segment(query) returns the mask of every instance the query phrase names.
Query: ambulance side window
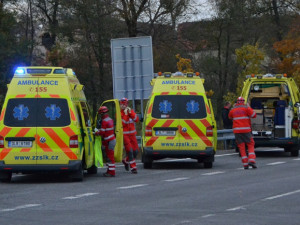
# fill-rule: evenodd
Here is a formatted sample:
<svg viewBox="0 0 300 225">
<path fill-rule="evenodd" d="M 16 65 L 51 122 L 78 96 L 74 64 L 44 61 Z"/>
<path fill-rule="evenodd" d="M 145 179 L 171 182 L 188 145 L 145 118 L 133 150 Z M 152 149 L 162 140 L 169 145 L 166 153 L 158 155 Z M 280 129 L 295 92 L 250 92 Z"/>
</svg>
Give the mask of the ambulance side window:
<svg viewBox="0 0 300 225">
<path fill-rule="evenodd" d="M 91 127 L 91 122 L 87 106 L 85 102 L 80 102 L 82 108 L 84 119 L 84 120 L 86 127 Z"/>
</svg>

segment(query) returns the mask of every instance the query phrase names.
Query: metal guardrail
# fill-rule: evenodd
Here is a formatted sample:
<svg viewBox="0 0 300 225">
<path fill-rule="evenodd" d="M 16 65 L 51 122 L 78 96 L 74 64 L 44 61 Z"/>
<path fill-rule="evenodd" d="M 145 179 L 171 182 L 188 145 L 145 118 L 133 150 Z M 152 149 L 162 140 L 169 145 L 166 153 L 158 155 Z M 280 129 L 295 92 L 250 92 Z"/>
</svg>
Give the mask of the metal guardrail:
<svg viewBox="0 0 300 225">
<path fill-rule="evenodd" d="M 218 130 L 217 133 L 217 140 L 220 141 L 224 141 L 224 148 L 227 149 L 227 145 L 226 141 L 229 140 L 234 140 L 235 138 L 233 131 L 233 129 L 224 129 L 222 130 Z M 137 141 L 140 148 L 141 146 L 141 136 L 137 136 Z"/>
</svg>

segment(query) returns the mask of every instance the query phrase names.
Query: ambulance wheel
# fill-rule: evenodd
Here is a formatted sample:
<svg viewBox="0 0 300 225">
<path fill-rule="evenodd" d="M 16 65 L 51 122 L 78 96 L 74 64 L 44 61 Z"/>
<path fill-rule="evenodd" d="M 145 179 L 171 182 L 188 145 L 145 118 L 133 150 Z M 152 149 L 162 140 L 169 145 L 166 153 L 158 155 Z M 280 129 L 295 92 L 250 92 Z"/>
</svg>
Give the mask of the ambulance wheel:
<svg viewBox="0 0 300 225">
<path fill-rule="evenodd" d="M 72 173 L 71 176 L 73 182 L 82 182 L 83 180 L 84 174 L 83 165 L 81 164 L 79 168 L 76 172 Z"/>
<path fill-rule="evenodd" d="M 143 152 L 142 156 L 142 160 L 144 169 L 150 169 L 152 168 L 152 164 L 153 160 L 151 157 L 147 157 Z"/>
<path fill-rule="evenodd" d="M 213 166 L 213 162 L 204 162 L 204 168 L 212 168 Z"/>
<path fill-rule="evenodd" d="M 87 169 L 88 174 L 97 174 L 97 172 L 98 168 L 94 165 L 93 166 Z"/>
<path fill-rule="evenodd" d="M 11 182 L 12 174 L 11 172 L 0 172 L 0 181 L 6 183 L 7 183 Z"/>
<path fill-rule="evenodd" d="M 299 150 L 298 149 L 296 150 L 291 151 L 291 156 L 294 157 L 298 157 L 299 155 Z"/>
</svg>

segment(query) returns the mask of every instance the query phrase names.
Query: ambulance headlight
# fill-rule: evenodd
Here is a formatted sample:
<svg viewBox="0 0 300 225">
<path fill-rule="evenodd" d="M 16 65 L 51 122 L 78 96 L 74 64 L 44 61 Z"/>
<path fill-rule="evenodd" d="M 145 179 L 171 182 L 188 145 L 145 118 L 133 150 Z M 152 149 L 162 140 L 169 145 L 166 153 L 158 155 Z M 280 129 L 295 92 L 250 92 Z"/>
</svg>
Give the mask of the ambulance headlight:
<svg viewBox="0 0 300 225">
<path fill-rule="evenodd" d="M 25 74 L 25 69 L 21 68 L 17 68 L 15 72 L 15 74 L 19 74 L 20 75 Z"/>
</svg>

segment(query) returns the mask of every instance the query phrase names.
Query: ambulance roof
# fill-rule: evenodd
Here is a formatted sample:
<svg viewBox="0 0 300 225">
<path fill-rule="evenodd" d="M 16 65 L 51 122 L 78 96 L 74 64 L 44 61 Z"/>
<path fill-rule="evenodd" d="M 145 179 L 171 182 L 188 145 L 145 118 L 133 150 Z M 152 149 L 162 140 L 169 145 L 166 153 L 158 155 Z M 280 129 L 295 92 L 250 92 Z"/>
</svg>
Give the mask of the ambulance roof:
<svg viewBox="0 0 300 225">
<path fill-rule="evenodd" d="M 30 67 L 19 67 L 15 70 L 14 77 L 18 77 L 39 76 L 66 76 L 75 77 L 75 74 L 72 69 L 60 67 L 41 67 L 34 66 Z"/>
</svg>

